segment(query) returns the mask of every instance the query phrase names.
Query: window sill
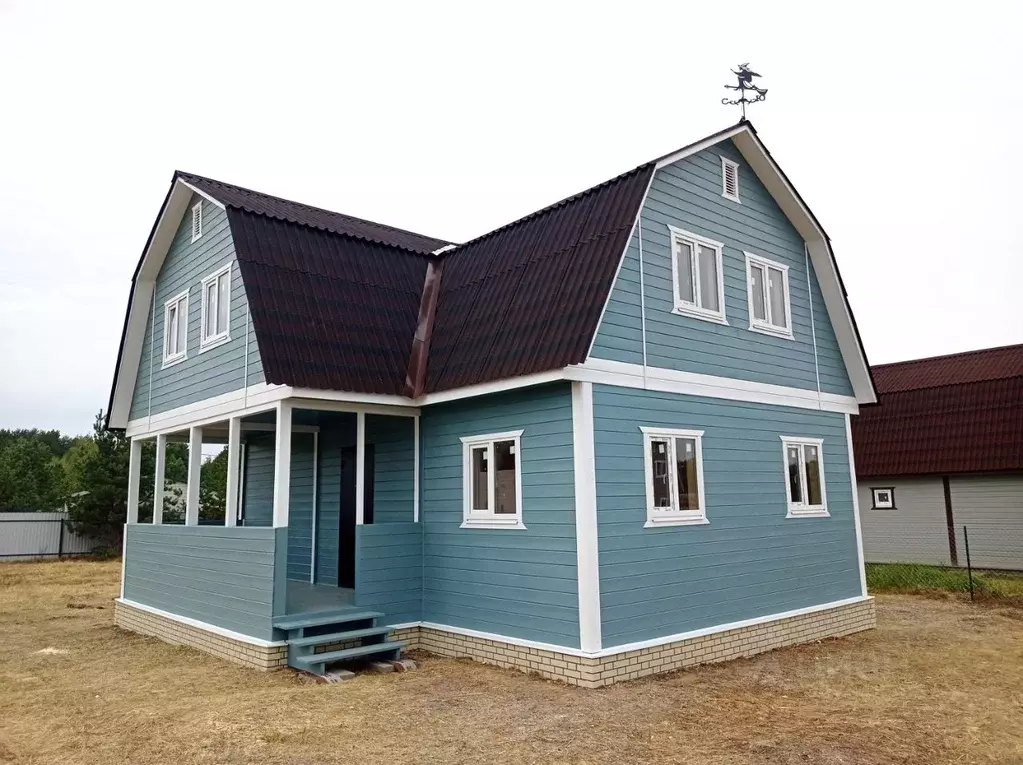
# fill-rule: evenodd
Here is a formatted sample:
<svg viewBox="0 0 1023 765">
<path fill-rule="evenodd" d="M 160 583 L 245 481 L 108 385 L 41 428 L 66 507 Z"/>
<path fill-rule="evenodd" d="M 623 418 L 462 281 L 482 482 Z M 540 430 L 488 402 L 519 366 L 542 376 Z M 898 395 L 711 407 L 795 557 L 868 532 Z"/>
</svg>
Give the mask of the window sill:
<svg viewBox="0 0 1023 765">
<path fill-rule="evenodd" d="M 793 511 L 790 508 L 786 516 L 787 519 L 804 518 L 821 518 L 830 517 L 830 514 L 825 507 L 824 509 Z"/>
<path fill-rule="evenodd" d="M 205 341 L 201 342 L 199 353 L 202 353 L 225 344 L 231 340 L 230 335 L 222 335 L 224 336 L 215 337 Z"/>
<path fill-rule="evenodd" d="M 516 519 L 508 521 L 486 518 L 488 519 L 465 519 L 459 527 L 465 529 L 510 530 L 526 530 L 526 528 L 520 519 Z"/>
<path fill-rule="evenodd" d="M 643 528 L 653 528 L 702 525 L 709 525 L 709 520 L 705 517 L 694 518 L 678 517 L 667 517 L 656 519 L 648 518 Z"/>
<path fill-rule="evenodd" d="M 897 508 L 893 506 L 891 507 L 884 507 L 872 506 L 869 510 L 875 510 L 884 511 L 897 510 Z"/>
<path fill-rule="evenodd" d="M 161 370 L 169 368 L 184 362 L 187 358 L 186 354 L 181 356 L 174 358 L 164 360 L 161 366 Z"/>
<path fill-rule="evenodd" d="M 723 314 L 716 314 L 685 306 L 676 305 L 672 310 L 672 314 L 679 315 L 728 326 L 728 322 Z"/>
<path fill-rule="evenodd" d="M 771 328 L 761 325 L 750 324 L 749 329 L 751 331 L 779 338 L 792 340 L 794 339 L 792 331 L 779 328 Z"/>
</svg>

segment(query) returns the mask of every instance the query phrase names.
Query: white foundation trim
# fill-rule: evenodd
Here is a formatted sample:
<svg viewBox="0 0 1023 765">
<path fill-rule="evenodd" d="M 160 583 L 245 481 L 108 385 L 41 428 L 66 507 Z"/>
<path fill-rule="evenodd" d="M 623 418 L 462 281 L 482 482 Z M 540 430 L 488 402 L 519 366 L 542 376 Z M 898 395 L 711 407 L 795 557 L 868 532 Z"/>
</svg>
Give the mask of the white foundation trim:
<svg viewBox="0 0 1023 765">
<path fill-rule="evenodd" d="M 822 392 L 818 400 L 818 391 L 654 367 L 645 367 L 640 365 L 600 359 L 588 359 L 585 363 L 567 368 L 566 377 L 572 380 L 680 394 L 844 413 L 858 413 L 859 409 L 854 397 Z"/>
<path fill-rule="evenodd" d="M 858 491 L 851 426 L 851 416 L 847 413 L 845 419 L 850 476 L 852 487 L 852 497 L 856 538 L 861 590 L 863 596 L 867 597 L 867 588 L 863 542 L 858 495 Z"/>
<path fill-rule="evenodd" d="M 592 384 L 587 382 L 572 382 L 573 447 L 575 490 L 575 508 L 580 646 L 583 651 L 600 651 L 602 644 L 601 629 L 597 519 Z"/>
<path fill-rule="evenodd" d="M 267 641 L 220 627 L 215 625 L 162 610 L 151 606 L 126 599 L 123 595 L 114 602 L 183 624 L 219 635 L 223 637 L 261 647 L 276 647 L 286 645 L 286 641 Z"/>
</svg>

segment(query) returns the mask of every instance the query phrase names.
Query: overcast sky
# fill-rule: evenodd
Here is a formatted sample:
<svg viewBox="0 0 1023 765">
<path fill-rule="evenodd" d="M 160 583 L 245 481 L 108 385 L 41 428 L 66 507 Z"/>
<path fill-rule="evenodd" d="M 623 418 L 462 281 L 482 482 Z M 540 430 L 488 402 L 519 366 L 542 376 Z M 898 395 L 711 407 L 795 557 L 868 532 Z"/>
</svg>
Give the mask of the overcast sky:
<svg viewBox="0 0 1023 765">
<path fill-rule="evenodd" d="M 45 427 L 85 433 L 109 394 L 131 275 L 176 168 L 450 240 L 464 241 L 733 123 L 738 113 L 720 104 L 731 66 L 749 60 L 771 92 L 750 114 L 762 137 L 831 235 L 870 361 L 879 363 L 1023 341 L 1023 231 L 1018 86 L 1021 19 L 1010 3 L 959 3 L 960 14 L 935 15 L 936 4 L 857 3 L 835 12 L 833 4 L 653 3 L 527 3 L 382 3 L 0 2 L 0 427 Z"/>
</svg>

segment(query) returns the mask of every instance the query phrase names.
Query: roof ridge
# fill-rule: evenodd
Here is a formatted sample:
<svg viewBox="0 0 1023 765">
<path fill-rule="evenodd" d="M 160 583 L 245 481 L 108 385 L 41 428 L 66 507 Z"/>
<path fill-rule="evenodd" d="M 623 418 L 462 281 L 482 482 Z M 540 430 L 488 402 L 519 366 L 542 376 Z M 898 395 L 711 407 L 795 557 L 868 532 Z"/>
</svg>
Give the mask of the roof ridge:
<svg viewBox="0 0 1023 765">
<path fill-rule="evenodd" d="M 249 194 L 253 194 L 307 210 L 346 218 L 352 221 L 377 227 L 399 234 L 403 234 L 454 244 L 447 240 L 372 220 L 305 203 L 223 181 L 183 170 L 175 170 L 175 177 L 192 178 L 232 189 Z M 278 217 L 264 212 L 253 210 L 235 203 L 224 203 L 229 206 L 238 208 L 254 214 L 265 215 L 269 217 Z M 379 243 L 405 250 L 427 254 L 431 254 L 431 250 L 412 250 L 406 247 L 386 242 Z M 333 231 L 336 233 L 354 238 L 375 241 L 368 237 Z M 315 228 L 323 227 L 299 221 L 288 221 Z"/>
<path fill-rule="evenodd" d="M 645 170 L 656 162 L 649 161 L 634 168 L 562 199 L 467 241 L 456 245 L 451 249 L 438 254 L 437 257 L 443 258 L 463 248 L 481 241 L 551 211 L 568 204 L 593 193 L 604 187 L 617 182 L 629 176 Z"/>
<path fill-rule="evenodd" d="M 943 360 L 966 356 L 997 352 L 1013 349 L 1023 349 L 1023 343 L 1017 343 L 987 348 L 975 349 L 947 354 L 937 355 L 880 364 L 871 365 L 873 369 L 888 368 L 904 365 Z"/>
</svg>

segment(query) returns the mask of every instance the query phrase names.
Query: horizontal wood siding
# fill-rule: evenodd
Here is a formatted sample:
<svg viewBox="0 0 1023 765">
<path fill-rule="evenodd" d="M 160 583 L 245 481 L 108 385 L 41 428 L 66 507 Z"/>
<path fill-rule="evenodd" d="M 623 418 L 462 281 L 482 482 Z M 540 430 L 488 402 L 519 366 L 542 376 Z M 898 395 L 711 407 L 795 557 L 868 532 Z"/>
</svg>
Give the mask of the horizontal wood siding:
<svg viewBox="0 0 1023 765">
<path fill-rule="evenodd" d="M 858 483 L 858 495 L 861 518 L 865 561 L 869 563 L 922 563 L 936 565 L 950 565 L 951 557 L 942 476 L 923 476 L 919 477 L 888 477 L 864 479 Z M 873 509 L 872 492 L 873 488 L 894 488 L 895 509 Z M 960 553 L 964 566 L 966 556 Z"/>
<path fill-rule="evenodd" d="M 646 309 L 647 361 L 649 366 L 816 390 L 816 375 L 804 243 L 730 140 L 656 171 L 641 215 Z M 727 326 L 671 313 L 674 306 L 669 225 L 724 243 L 723 264 Z M 640 311 L 639 236 L 635 231 L 592 348 L 592 357 L 638 364 L 643 363 Z M 781 339 L 751 331 L 744 250 L 788 265 L 794 339 Z M 852 389 L 815 274 L 811 274 L 812 299 L 822 391 L 851 395 Z M 721 195 L 721 155 L 739 162 L 741 205 L 724 199 Z"/>
<path fill-rule="evenodd" d="M 275 438 L 273 434 L 247 435 L 244 440 L 245 457 L 243 489 L 243 522 L 245 526 L 271 526 L 273 514 L 273 498 L 275 451 Z"/>
<path fill-rule="evenodd" d="M 963 536 L 963 525 L 968 528 L 972 566 L 1023 571 L 1023 474 L 1015 473 L 999 474 L 950 476 L 950 486 L 958 545 L 960 566 L 966 564 L 965 543 Z"/>
<path fill-rule="evenodd" d="M 214 204 L 203 199 L 203 235 L 196 243 L 191 243 L 191 206 L 201 198 L 193 195 L 156 282 L 155 307 L 148 319 L 130 413 L 130 420 L 144 417 L 244 388 L 245 382 L 246 333 L 248 333 L 248 386 L 265 382 L 255 337 L 248 325 L 248 305 L 226 213 Z M 230 320 L 230 342 L 200 353 L 202 279 L 228 263 L 233 263 Z M 162 370 L 164 336 L 164 309 L 166 301 L 186 290 L 189 290 L 187 356 L 182 362 Z"/>
<path fill-rule="evenodd" d="M 272 639 L 276 534 L 273 528 L 265 528 L 131 524 L 127 528 L 124 597 L 129 600 L 261 639 Z"/>
<path fill-rule="evenodd" d="M 422 620 L 423 537 L 421 523 L 393 523 L 357 526 L 356 545 L 356 584 L 355 605 L 385 612 L 387 623 L 404 623 Z"/>
<path fill-rule="evenodd" d="M 433 622 L 571 647 L 579 647 L 571 398 L 569 385 L 544 386 L 424 408 L 421 421 L 422 455 L 421 510 L 424 538 L 424 620 Z M 522 429 L 521 444 L 522 504 L 525 530 L 462 529 L 463 511 L 462 437 L 501 432 Z"/>
<path fill-rule="evenodd" d="M 366 415 L 366 441 L 374 447 L 374 524 L 397 523 L 411 523 L 414 518 L 413 496 L 414 492 L 414 422 L 412 418 L 375 415 Z"/>
<path fill-rule="evenodd" d="M 599 385 L 593 387 L 602 634 L 605 648 L 858 596 L 860 584 L 844 415 L 636 390 Z M 642 425 L 704 430 L 703 451 L 708 525 L 647 529 Z M 822 437 L 829 518 L 788 519 L 781 435 Z"/>
</svg>

